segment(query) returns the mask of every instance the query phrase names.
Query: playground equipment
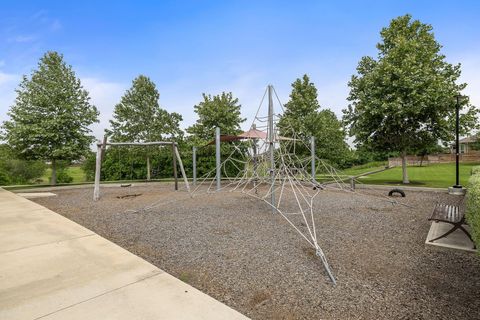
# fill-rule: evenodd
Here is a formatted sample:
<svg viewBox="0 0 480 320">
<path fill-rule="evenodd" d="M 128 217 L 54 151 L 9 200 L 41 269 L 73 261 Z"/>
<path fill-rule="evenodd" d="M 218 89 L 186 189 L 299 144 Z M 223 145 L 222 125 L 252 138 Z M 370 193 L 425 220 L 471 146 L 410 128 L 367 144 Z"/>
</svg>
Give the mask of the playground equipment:
<svg viewBox="0 0 480 320">
<path fill-rule="evenodd" d="M 97 145 L 96 162 L 95 174 L 94 191 L 93 200 L 96 201 L 100 199 L 100 186 L 101 170 L 101 166 L 105 151 L 107 146 L 144 146 L 142 147 L 151 146 L 171 146 L 172 150 L 173 160 L 173 169 L 175 184 L 175 190 L 178 190 L 177 160 L 181 171 L 181 173 L 183 178 L 187 189 L 190 193 L 190 189 L 181 158 L 178 151 L 178 147 L 176 142 L 167 142 L 163 141 L 149 142 L 108 142 L 105 136 L 103 142 L 98 141 Z"/>
<path fill-rule="evenodd" d="M 314 208 L 315 199 L 322 190 L 330 189 L 350 191 L 350 185 L 345 184 L 334 168 L 315 156 L 315 141 L 312 136 L 307 143 L 299 137 L 288 122 L 280 123 L 281 114 L 274 111 L 274 94 L 279 105 L 283 109 L 282 105 L 273 87 L 269 85 L 263 97 L 249 130 L 235 136 L 222 135 L 217 127 L 214 141 L 216 148 L 216 168 L 199 180 L 195 177 L 195 186 L 191 193 L 193 197 L 200 196 L 206 193 L 221 192 L 240 192 L 264 202 L 271 208 L 272 213 L 281 215 L 307 242 L 315 251 L 316 255 L 320 258 L 327 273 L 334 285 L 336 280 L 319 243 L 316 221 L 318 217 Z M 220 156 L 220 142 L 231 142 L 235 149 L 225 160 L 221 161 Z M 268 112 L 266 116 L 261 114 L 263 102 L 268 93 Z M 229 176 L 227 166 L 236 168 L 236 176 Z M 281 136 L 281 132 L 288 132 L 294 135 L 289 137 Z M 193 172 L 197 173 L 195 166 Z"/>
</svg>

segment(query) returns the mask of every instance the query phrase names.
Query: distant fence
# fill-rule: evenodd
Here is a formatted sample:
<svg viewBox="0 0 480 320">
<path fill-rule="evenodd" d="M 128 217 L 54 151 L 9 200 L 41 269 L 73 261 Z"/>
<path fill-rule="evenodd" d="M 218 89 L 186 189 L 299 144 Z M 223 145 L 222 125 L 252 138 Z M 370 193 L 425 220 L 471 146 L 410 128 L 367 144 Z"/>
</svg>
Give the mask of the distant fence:
<svg viewBox="0 0 480 320">
<path fill-rule="evenodd" d="M 439 163 L 448 163 L 455 162 L 455 154 L 447 153 L 449 154 L 443 154 L 427 155 L 423 157 L 423 162 L 421 156 L 415 156 L 411 155 L 407 156 L 407 165 L 418 165 L 422 164 L 425 165 Z M 472 151 L 465 154 L 460 154 L 460 162 L 480 162 L 480 151 Z M 398 166 L 402 166 L 402 161 L 400 157 L 393 158 L 389 158 L 388 163 L 389 167 Z"/>
</svg>

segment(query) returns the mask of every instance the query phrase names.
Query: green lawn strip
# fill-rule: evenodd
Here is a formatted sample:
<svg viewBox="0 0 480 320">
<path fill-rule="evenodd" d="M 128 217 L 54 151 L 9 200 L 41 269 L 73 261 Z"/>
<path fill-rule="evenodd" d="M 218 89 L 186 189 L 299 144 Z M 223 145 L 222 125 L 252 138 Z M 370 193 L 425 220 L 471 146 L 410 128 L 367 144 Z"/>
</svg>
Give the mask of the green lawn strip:
<svg viewBox="0 0 480 320">
<path fill-rule="evenodd" d="M 378 171 L 386 168 L 384 167 L 386 166 L 376 166 L 378 167 L 359 168 L 351 167 L 353 168 L 346 169 L 341 171 L 342 174 L 348 176 L 357 176 L 370 172 Z"/>
<path fill-rule="evenodd" d="M 347 179 L 353 176 L 358 176 L 367 173 L 381 170 L 385 169 L 386 162 L 371 162 L 366 164 L 357 166 L 341 170 L 336 171 L 339 177 Z M 327 174 L 317 174 L 316 176 L 318 181 L 327 180 L 331 179 L 331 175 Z"/>
<path fill-rule="evenodd" d="M 66 186 L 90 185 L 92 185 L 95 183 L 92 181 L 83 181 L 85 182 L 73 183 L 69 183 L 57 184 L 56 186 L 52 186 L 49 184 L 36 184 L 18 185 L 0 186 L 2 188 L 10 191 L 22 189 L 28 189 L 43 188 L 47 187 L 48 188 L 52 188 Z M 170 182 L 174 182 L 174 178 L 164 178 L 160 179 L 153 179 L 149 181 L 145 180 L 146 179 L 130 180 L 101 181 L 101 184 L 117 184 L 140 183 L 144 183 L 163 182 L 167 183 Z M 183 184 L 183 179 L 179 178 L 179 182 Z"/>
<path fill-rule="evenodd" d="M 69 166 L 67 170 L 68 174 L 73 178 L 72 184 L 86 182 L 86 178 L 84 173 L 81 167 L 79 166 Z M 47 169 L 44 174 L 40 179 L 42 180 L 41 184 L 48 184 L 50 180 L 51 174 L 51 168 L 47 168 Z"/>
<path fill-rule="evenodd" d="M 445 164 L 433 164 L 421 167 L 417 166 L 409 166 L 408 171 L 410 186 L 418 186 L 442 188 L 451 186 L 455 184 L 455 163 L 449 163 Z M 402 185 L 402 171 L 401 167 L 395 167 L 388 170 L 359 178 L 362 183 L 371 184 Z M 461 163 L 460 166 L 460 182 L 462 185 L 466 185 L 470 175 L 472 167 L 479 164 Z"/>
<path fill-rule="evenodd" d="M 68 169 L 68 173 L 73 179 L 73 183 L 81 182 L 85 182 L 86 180 L 85 174 L 81 167 L 79 166 L 70 166 Z"/>
</svg>

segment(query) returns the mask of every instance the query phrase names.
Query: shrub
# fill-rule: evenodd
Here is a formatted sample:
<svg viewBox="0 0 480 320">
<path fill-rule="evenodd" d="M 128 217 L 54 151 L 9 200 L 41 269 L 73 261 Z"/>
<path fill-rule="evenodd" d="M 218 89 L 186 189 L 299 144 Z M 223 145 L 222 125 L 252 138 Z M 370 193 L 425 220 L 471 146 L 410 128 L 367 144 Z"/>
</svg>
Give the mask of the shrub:
<svg viewBox="0 0 480 320">
<path fill-rule="evenodd" d="M 471 171 L 471 175 L 478 174 L 480 174 L 480 166 L 475 166 L 473 167 L 472 167 Z"/>
<path fill-rule="evenodd" d="M 470 177 L 469 181 L 467 197 L 467 205 L 466 218 L 472 230 L 472 237 L 477 247 L 480 247 L 480 172 L 476 171 L 478 172 Z"/>
<path fill-rule="evenodd" d="M 96 153 L 92 152 L 89 152 L 87 156 L 85 158 L 81 166 L 82 169 L 85 174 L 86 181 L 93 181 L 95 177 L 96 156 Z"/>
<path fill-rule="evenodd" d="M 2 186 L 9 185 L 10 183 L 10 179 L 7 173 L 6 173 L 2 171 L 0 171 L 0 186 Z"/>
<path fill-rule="evenodd" d="M 24 184 L 29 183 L 41 177 L 44 173 L 46 169 L 46 165 L 41 161 L 32 161 L 16 159 L 7 159 L 0 162 L 0 169 L 7 178 L 7 183 L 12 184 Z"/>
<path fill-rule="evenodd" d="M 62 160 L 64 161 L 58 161 L 57 164 L 56 173 L 57 183 L 69 183 L 73 181 L 73 177 L 69 176 L 68 169 L 70 165 L 69 161 Z M 50 182 L 51 180 L 51 175 L 49 178 Z"/>
<path fill-rule="evenodd" d="M 73 177 L 68 174 L 68 172 L 67 168 L 59 168 L 61 169 L 57 170 L 57 183 L 70 183 L 73 181 Z"/>
<path fill-rule="evenodd" d="M 146 155 L 147 149 L 140 147 L 114 147 L 106 150 L 101 169 L 101 180 L 105 181 L 146 179 L 147 175 L 146 160 Z M 151 179 L 173 178 L 173 174 L 172 161 L 173 163 L 171 147 L 168 146 L 159 148 L 152 148 L 148 151 L 150 156 L 151 168 Z M 215 150 L 213 146 L 199 147 L 197 150 L 197 177 L 201 177 L 215 169 Z M 187 177 L 192 177 L 192 155 L 191 146 L 187 145 L 179 145 L 179 151 Z M 88 181 L 93 181 L 95 174 L 96 154 L 92 152 L 84 159 L 81 167 L 85 174 Z M 222 161 L 234 151 L 243 148 L 241 144 L 235 149 L 229 144 L 222 144 Z M 228 176 L 236 176 L 239 170 L 229 162 L 225 169 Z M 181 179 L 180 169 L 177 176 Z M 226 173 L 222 171 L 222 175 Z"/>
</svg>

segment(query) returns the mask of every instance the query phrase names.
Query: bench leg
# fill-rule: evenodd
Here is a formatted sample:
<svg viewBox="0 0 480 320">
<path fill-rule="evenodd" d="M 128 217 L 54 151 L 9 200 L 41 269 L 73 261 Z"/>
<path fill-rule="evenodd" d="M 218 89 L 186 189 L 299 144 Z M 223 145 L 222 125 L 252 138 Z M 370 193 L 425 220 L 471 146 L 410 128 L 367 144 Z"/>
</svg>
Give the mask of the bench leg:
<svg viewBox="0 0 480 320">
<path fill-rule="evenodd" d="M 473 244 L 473 249 L 476 249 L 475 243 L 474 243 L 472 238 L 468 231 L 459 223 L 460 224 L 454 224 L 452 228 L 447 232 L 440 236 L 436 238 L 429 240 L 429 242 L 433 242 L 440 239 L 445 237 L 449 235 L 458 229 L 462 230 L 467 236 Z"/>
<path fill-rule="evenodd" d="M 473 244 L 473 249 L 476 249 L 476 246 L 469 232 L 461 225 L 460 224 L 459 229 L 460 229 L 465 233 Z"/>
<path fill-rule="evenodd" d="M 437 240 L 447 236 L 453 232 L 460 227 L 462 227 L 458 225 L 454 225 L 451 229 L 442 235 L 436 238 L 429 240 L 429 242 L 433 242 Z"/>
</svg>

